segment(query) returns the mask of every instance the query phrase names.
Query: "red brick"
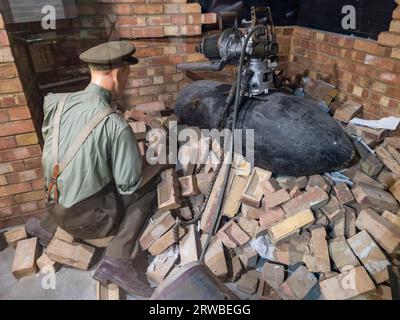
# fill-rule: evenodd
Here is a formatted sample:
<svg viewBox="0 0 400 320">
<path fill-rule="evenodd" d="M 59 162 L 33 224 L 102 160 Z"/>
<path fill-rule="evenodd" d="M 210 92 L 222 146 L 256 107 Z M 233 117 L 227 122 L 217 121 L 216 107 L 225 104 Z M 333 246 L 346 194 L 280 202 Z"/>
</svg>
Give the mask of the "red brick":
<svg viewBox="0 0 400 320">
<path fill-rule="evenodd" d="M 119 36 L 123 39 L 131 39 L 132 37 L 132 30 L 129 26 L 129 28 L 118 28 L 118 32 Z"/>
<path fill-rule="evenodd" d="M 394 69 L 395 63 L 392 59 L 389 59 L 368 54 L 365 58 L 365 64 L 375 66 L 391 71 Z"/>
<path fill-rule="evenodd" d="M 0 197 L 2 197 L 17 194 L 31 191 L 32 189 L 32 187 L 30 183 L 25 182 L 23 183 L 15 184 L 3 186 L 0 187 Z"/>
<path fill-rule="evenodd" d="M 4 123 L 0 124 L 0 137 L 4 136 L 8 136 L 18 134 L 30 132 L 34 132 L 34 127 L 32 121 L 33 120 L 23 120 L 21 121 L 16 121 Z"/>
<path fill-rule="evenodd" d="M 0 138 L 0 151 L 3 150 L 12 148 L 16 146 L 16 143 L 14 137 L 6 137 L 4 138 Z"/>
<path fill-rule="evenodd" d="M 0 152 L 0 162 L 6 162 L 10 161 L 23 159 L 40 156 L 41 154 L 41 150 L 40 148 L 37 144 L 36 146 L 30 146 L 17 148 Z"/>
<path fill-rule="evenodd" d="M 160 37 L 164 36 L 164 31 L 163 27 L 158 27 L 160 26 L 151 27 L 149 26 L 145 28 L 132 28 L 132 34 L 134 38 L 137 37 L 141 38 L 146 37 Z"/>
<path fill-rule="evenodd" d="M 14 197 L 15 202 L 19 204 L 28 202 L 37 201 L 45 199 L 45 194 L 43 190 L 39 190 L 41 191 L 33 191 L 16 195 Z"/>
<path fill-rule="evenodd" d="M 0 110 L 0 123 L 4 122 L 8 122 L 9 120 L 8 114 L 7 114 L 6 110 Z"/>
<path fill-rule="evenodd" d="M 182 14 L 171 15 L 172 20 L 173 21 L 171 21 L 173 25 L 185 25 L 187 22 L 187 16 Z"/>
<path fill-rule="evenodd" d="M 29 170 L 23 171 L 20 172 L 7 174 L 6 176 L 8 183 L 12 184 L 17 183 L 29 181 L 31 181 L 39 178 L 42 177 L 43 173 L 41 169 L 33 169 Z"/>
<path fill-rule="evenodd" d="M 42 166 L 42 161 L 41 157 L 37 157 L 35 158 L 25 159 L 24 161 L 25 167 L 27 170 L 37 168 L 41 168 Z"/>
<path fill-rule="evenodd" d="M 192 3 L 188 4 L 165 4 L 164 7 L 164 12 L 168 14 L 183 13 L 201 13 L 201 8 L 199 4 L 197 3 Z"/>
<path fill-rule="evenodd" d="M 36 132 L 32 132 L 30 133 L 29 133 L 18 135 L 15 136 L 15 139 L 18 146 L 22 146 L 33 145 L 38 143 L 38 140 Z"/>
<path fill-rule="evenodd" d="M 33 190 L 40 190 L 44 189 L 45 183 L 43 178 L 36 180 L 32 182 L 32 186 Z"/>
<path fill-rule="evenodd" d="M 117 19 L 117 25 L 120 27 L 131 27 L 142 26 L 146 26 L 146 19 L 145 17 L 127 16 L 118 16 Z"/>
<path fill-rule="evenodd" d="M 201 15 L 201 23 L 204 24 L 212 24 L 217 22 L 217 15 L 214 13 L 206 13 Z M 291 36 L 291 33 L 290 34 Z"/>
<path fill-rule="evenodd" d="M 147 24 L 152 26 L 163 25 L 170 25 L 172 21 L 172 19 L 170 15 L 162 15 L 158 16 L 149 16 L 147 19 Z"/>
<path fill-rule="evenodd" d="M 135 4 L 131 6 L 132 8 L 132 14 L 159 14 L 163 13 L 163 8 L 162 4 Z"/>
<path fill-rule="evenodd" d="M 5 30 L 0 30 L 0 46 L 9 46 L 9 40 L 7 34 Z"/>
<path fill-rule="evenodd" d="M 14 197 L 12 196 L 8 196 L 10 197 L 1 198 L 0 201 L 0 208 L 10 207 L 11 206 L 15 204 Z"/>
<path fill-rule="evenodd" d="M 378 41 L 379 45 L 383 46 L 392 47 L 396 47 L 400 46 L 400 34 L 391 32 L 381 32 L 378 37 Z"/>
<path fill-rule="evenodd" d="M 11 50 L 9 47 L 4 47 L 0 48 L 0 61 L 3 62 L 13 62 L 14 60 Z"/>
<path fill-rule="evenodd" d="M 21 83 L 19 78 L 12 78 L 14 79 L 0 80 L 0 93 L 14 93 L 22 91 L 22 88 Z"/>
<path fill-rule="evenodd" d="M 17 120 L 30 119 L 31 117 L 31 115 L 29 110 L 26 106 L 24 107 L 16 107 L 7 109 L 7 110 L 10 120 Z"/>
<path fill-rule="evenodd" d="M 375 41 L 359 39 L 356 39 L 354 45 L 354 49 L 366 52 L 370 54 L 377 55 L 384 55 L 385 53 L 385 48 L 382 47 L 378 45 L 379 44 Z"/>
<path fill-rule="evenodd" d="M 14 63 L 11 63 L 7 64 L 0 64 L 0 79 L 10 78 L 14 78 L 19 75 L 18 74 L 16 67 Z"/>
</svg>

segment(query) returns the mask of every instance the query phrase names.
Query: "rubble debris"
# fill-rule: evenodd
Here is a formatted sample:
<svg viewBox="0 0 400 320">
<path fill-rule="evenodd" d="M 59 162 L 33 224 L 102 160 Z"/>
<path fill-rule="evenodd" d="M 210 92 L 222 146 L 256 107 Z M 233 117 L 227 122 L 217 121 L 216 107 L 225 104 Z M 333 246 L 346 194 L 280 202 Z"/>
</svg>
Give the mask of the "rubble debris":
<svg viewBox="0 0 400 320">
<path fill-rule="evenodd" d="M 356 221 L 356 227 L 361 230 L 366 230 L 379 245 L 389 254 L 393 253 L 400 249 L 400 228 L 386 220 L 386 219 L 373 210 L 371 209 L 366 209 L 361 211 Z"/>
<path fill-rule="evenodd" d="M 189 197 L 198 195 L 200 192 L 197 186 L 197 182 L 195 177 L 193 176 L 186 176 L 178 178 L 180 184 L 181 192 L 181 196 L 184 197 Z"/>
<path fill-rule="evenodd" d="M 238 290 L 248 294 L 251 295 L 256 293 L 259 283 L 259 279 L 258 275 L 253 272 L 250 272 L 243 274 L 237 282 L 236 287 Z"/>
<path fill-rule="evenodd" d="M 400 215 L 396 215 L 391 212 L 387 211 L 385 211 L 382 213 L 382 217 L 386 219 L 386 220 L 400 228 Z"/>
<path fill-rule="evenodd" d="M 238 175 L 234 175 L 232 183 L 230 188 L 229 188 L 225 197 L 225 201 L 223 207 L 223 211 L 222 211 L 225 216 L 232 217 L 236 216 L 240 208 L 242 195 L 244 191 L 247 184 L 248 178 L 243 176 Z"/>
<path fill-rule="evenodd" d="M 56 262 L 82 270 L 88 270 L 89 266 L 95 251 L 95 248 L 85 244 L 77 243 L 68 243 L 57 238 L 53 238 L 49 244 L 46 251 L 47 256 L 52 260 Z"/>
<path fill-rule="evenodd" d="M 344 237 L 336 237 L 338 238 L 331 239 L 328 246 L 329 250 L 329 254 L 337 269 L 342 272 L 349 269 L 359 266 L 359 263 L 355 255 Z"/>
<path fill-rule="evenodd" d="M 166 211 L 179 208 L 181 203 L 180 202 L 180 184 L 175 172 L 171 169 L 167 169 L 167 170 L 161 173 L 162 181 L 157 187 L 157 192 L 158 210 Z"/>
<path fill-rule="evenodd" d="M 119 286 L 113 283 L 109 283 L 105 285 L 98 281 L 96 281 L 96 296 L 97 300 L 120 300 L 120 291 Z"/>
<path fill-rule="evenodd" d="M 242 203 L 246 204 L 253 207 L 260 207 L 262 196 L 263 198 L 263 192 L 261 182 L 271 177 L 272 173 L 268 171 L 258 168 L 254 168 L 252 173 L 249 177 L 242 196 Z"/>
<path fill-rule="evenodd" d="M 370 207 L 374 208 L 377 212 L 382 213 L 386 210 L 391 211 L 397 212 L 398 208 L 398 204 L 396 200 L 389 192 L 363 184 L 360 184 L 351 190 L 357 202 L 358 203 L 366 207 Z"/>
<path fill-rule="evenodd" d="M 37 259 L 36 263 L 40 271 L 45 271 L 46 273 L 47 268 L 54 268 L 54 271 L 58 266 L 58 264 L 54 261 L 50 259 L 46 253 L 47 252 L 43 252 L 41 256 Z"/>
<path fill-rule="evenodd" d="M 262 274 L 262 278 L 268 285 L 274 289 L 277 289 L 283 283 L 285 275 L 285 270 L 283 266 L 282 265 L 266 262 L 264 263 Z"/>
<path fill-rule="evenodd" d="M 309 190 L 297 197 L 290 200 L 281 206 L 288 216 L 289 216 L 304 210 L 309 209 L 315 210 L 325 205 L 329 201 L 329 197 L 323 189 L 319 187 L 311 187 Z"/>
<path fill-rule="evenodd" d="M 61 228 L 59 227 L 57 227 L 56 231 L 53 237 L 68 243 L 73 243 L 75 240 L 74 236 L 73 236 Z"/>
<path fill-rule="evenodd" d="M 161 237 L 175 224 L 175 220 L 172 216 L 170 211 L 163 212 L 159 211 L 152 217 L 139 240 L 142 249 L 145 250 L 149 248 L 152 245 Z"/>
<path fill-rule="evenodd" d="M 174 236 L 174 229 L 172 228 L 168 231 L 162 236 L 155 241 L 148 249 L 149 253 L 154 256 L 161 254 L 163 252 L 175 243 Z M 186 231 L 183 227 L 179 226 L 178 235 L 179 233 L 179 239 L 180 239 L 185 235 Z"/>
<path fill-rule="evenodd" d="M 355 201 L 354 197 L 352 193 L 348 187 L 347 184 L 343 183 L 337 183 L 334 188 L 334 192 L 341 205 L 348 205 L 354 202 Z"/>
<path fill-rule="evenodd" d="M 179 250 L 177 246 L 169 248 L 170 249 L 155 257 L 150 264 L 147 269 L 146 275 L 151 281 L 157 284 L 161 284 L 169 274 L 176 264 L 179 258 L 179 254 L 180 254 Z"/>
<path fill-rule="evenodd" d="M 271 238 L 273 240 L 276 242 L 285 238 L 291 235 L 295 232 L 301 228 L 314 222 L 315 220 L 313 213 L 310 209 L 306 209 L 295 214 L 275 224 L 269 229 Z"/>
<path fill-rule="evenodd" d="M 337 108 L 334 114 L 334 118 L 342 122 L 347 123 L 352 119 L 357 116 L 362 112 L 362 105 L 358 103 L 351 101 L 347 101 Z"/>
<path fill-rule="evenodd" d="M 207 266 L 216 276 L 224 278 L 228 275 L 228 269 L 224 251 L 223 245 L 221 240 L 215 238 L 210 244 L 204 258 L 204 261 Z"/>
<path fill-rule="evenodd" d="M 278 295 L 284 300 L 300 300 L 304 299 L 307 295 L 318 282 L 317 278 L 310 272 L 308 270 L 306 267 L 301 265 L 281 284 L 277 290 Z"/>
<path fill-rule="evenodd" d="M 290 200 L 291 198 L 290 194 L 285 190 L 287 189 L 281 189 L 274 192 L 265 194 L 263 204 L 265 204 L 265 207 L 270 209 L 278 206 Z"/>
<path fill-rule="evenodd" d="M 145 140 L 147 135 L 147 133 L 146 124 L 143 122 L 130 121 L 129 124 L 134 134 L 137 141 Z"/>
<path fill-rule="evenodd" d="M 189 225 L 187 233 L 181 240 L 179 244 L 180 256 L 181 261 L 180 265 L 183 266 L 188 263 L 198 261 L 200 254 L 201 246 L 199 236 L 196 230 L 194 225 Z"/>
<path fill-rule="evenodd" d="M 35 274 L 37 270 L 36 260 L 39 248 L 38 242 L 38 238 L 29 238 L 31 239 L 26 239 L 18 241 L 11 270 L 15 278 L 19 279 L 20 278 Z"/>
<path fill-rule="evenodd" d="M 8 231 L 4 233 L 4 237 L 8 245 L 12 246 L 15 248 L 16 248 L 18 241 L 22 240 L 27 239 L 27 236 L 26 231 L 24 226 L 21 226 Z"/>
<path fill-rule="evenodd" d="M 363 230 L 347 240 L 348 243 L 355 254 L 360 260 L 365 268 L 375 281 L 377 284 L 387 281 L 389 278 L 387 267 L 391 264 L 386 258 L 382 251 L 367 232 L 368 231 Z"/>
<path fill-rule="evenodd" d="M 373 282 L 366 271 L 362 266 L 358 266 L 358 267 L 345 271 L 336 276 L 326 279 L 320 282 L 320 286 L 321 292 L 325 299 L 330 300 L 346 300 L 371 291 L 375 289 L 375 286 Z"/>
</svg>

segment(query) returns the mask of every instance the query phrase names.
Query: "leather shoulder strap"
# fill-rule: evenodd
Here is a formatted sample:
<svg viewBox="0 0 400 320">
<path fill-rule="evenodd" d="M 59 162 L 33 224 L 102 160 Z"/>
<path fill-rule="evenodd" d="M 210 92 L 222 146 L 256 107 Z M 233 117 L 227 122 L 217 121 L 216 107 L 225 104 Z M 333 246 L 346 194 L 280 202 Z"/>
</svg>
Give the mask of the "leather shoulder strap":
<svg viewBox="0 0 400 320">
<path fill-rule="evenodd" d="M 63 95 L 62 95 L 57 105 L 57 107 L 53 122 L 53 132 L 52 143 L 52 147 L 53 165 L 54 165 L 58 164 L 59 150 L 59 144 L 58 146 L 59 140 L 60 126 L 62 113 L 67 99 L 69 95 L 68 93 Z"/>
<path fill-rule="evenodd" d="M 74 157 L 87 138 L 92 132 L 102 121 L 105 118 L 109 115 L 114 112 L 110 107 L 101 112 L 96 115 L 78 135 L 74 142 L 68 149 L 63 159 L 60 163 L 59 170 L 59 174 L 67 167 L 70 162 Z"/>
</svg>

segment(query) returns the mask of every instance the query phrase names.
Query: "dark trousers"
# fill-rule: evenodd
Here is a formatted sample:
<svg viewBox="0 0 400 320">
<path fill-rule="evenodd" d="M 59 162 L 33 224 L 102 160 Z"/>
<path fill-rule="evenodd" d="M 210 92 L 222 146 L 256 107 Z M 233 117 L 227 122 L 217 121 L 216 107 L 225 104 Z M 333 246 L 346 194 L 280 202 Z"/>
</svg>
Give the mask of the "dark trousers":
<svg viewBox="0 0 400 320">
<path fill-rule="evenodd" d="M 58 226 L 79 239 L 94 239 L 103 238 L 111 235 L 115 235 L 106 250 L 106 256 L 117 258 L 134 260 L 142 254 L 139 244 L 139 239 L 147 220 L 155 210 L 157 205 L 157 197 L 156 188 L 158 179 L 148 183 L 132 195 L 119 195 L 116 188 L 113 184 L 108 185 L 102 190 L 89 198 L 82 201 L 69 208 L 58 205 L 49 206 L 47 215 L 41 220 L 42 227 L 54 234 Z"/>
</svg>

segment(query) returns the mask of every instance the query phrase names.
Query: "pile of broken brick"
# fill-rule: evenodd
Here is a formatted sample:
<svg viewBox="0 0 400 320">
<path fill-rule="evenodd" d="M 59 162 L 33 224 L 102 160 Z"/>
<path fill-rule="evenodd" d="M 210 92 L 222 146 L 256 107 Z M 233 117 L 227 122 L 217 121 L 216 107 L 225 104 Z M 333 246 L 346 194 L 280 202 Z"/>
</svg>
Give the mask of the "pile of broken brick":
<svg viewBox="0 0 400 320">
<path fill-rule="evenodd" d="M 152 215 L 140 238 L 140 247 L 151 256 L 147 276 L 152 285 L 158 286 L 172 277 L 185 265 L 199 260 L 208 235 L 213 234 L 204 256 L 204 262 L 212 272 L 243 298 L 274 300 L 329 299 L 365 299 L 392 300 L 391 278 L 399 278 L 400 230 L 399 202 L 400 198 L 400 138 L 387 136 L 387 131 L 348 124 L 351 119 L 360 113 L 362 106 L 348 101 L 337 108 L 334 115 L 353 140 L 359 156 L 354 165 L 345 170 L 318 175 L 298 177 L 277 176 L 266 170 L 251 166 L 241 155 L 235 154 L 221 211 L 221 218 L 216 231 L 213 224 L 216 219 L 219 195 L 223 188 L 223 178 L 227 169 L 226 163 L 221 166 L 214 184 L 211 183 L 221 152 L 219 145 L 213 143 L 206 164 L 200 166 L 190 161 L 168 168 L 161 173 L 162 180 L 158 187 L 158 211 Z M 50 244 L 37 260 L 39 245 L 36 238 L 27 239 L 24 227 L 20 227 L 4 233 L 7 244 L 17 246 L 12 271 L 17 278 L 33 274 L 39 269 L 61 264 L 84 270 L 88 269 L 96 247 L 105 247 L 110 239 L 80 242 L 59 228 Z M 158 117 L 153 123 L 130 122 L 144 158 L 148 127 L 165 128 L 171 117 Z M 204 158 L 198 143 L 183 143 L 179 149 L 180 154 L 190 157 L 194 154 L 200 159 Z M 103 299 L 119 298 L 118 286 L 111 284 L 106 288 L 98 284 L 98 298 Z M 176 220 L 189 221 L 198 215 L 207 194 L 209 200 L 197 223 L 175 229 Z"/>
<path fill-rule="evenodd" d="M 235 155 L 221 212 L 222 216 L 217 231 L 213 230 L 219 193 L 221 189 L 225 166 L 222 167 L 212 188 L 209 200 L 199 222 L 179 229 L 179 242 L 174 235 L 174 227 L 177 217 L 182 220 L 190 220 L 199 213 L 199 207 L 208 191 L 214 168 L 211 164 L 198 170 L 196 166 L 182 165 L 166 170 L 162 174 L 163 179 L 158 188 L 158 210 L 152 217 L 140 239 L 141 248 L 148 251 L 153 258 L 147 272 L 148 279 L 156 286 L 173 277 L 186 264 L 199 260 L 207 235 L 211 233 L 212 237 L 203 260 L 214 274 L 237 291 L 241 297 L 252 299 L 294 300 L 309 299 L 361 299 L 392 300 L 392 291 L 389 279 L 390 274 L 398 275 L 400 247 L 400 217 L 399 213 L 400 185 L 400 137 L 387 137 L 388 131 L 352 125 L 347 123 L 361 111 L 361 105 L 347 101 L 336 110 L 335 117 L 354 140 L 358 155 L 354 165 L 345 170 L 318 175 L 297 177 L 277 176 L 271 172 L 257 167 L 253 168 L 239 155 Z M 182 147 L 196 150 L 197 146 L 184 144 Z"/>
</svg>

